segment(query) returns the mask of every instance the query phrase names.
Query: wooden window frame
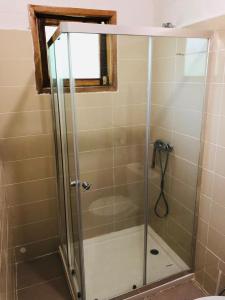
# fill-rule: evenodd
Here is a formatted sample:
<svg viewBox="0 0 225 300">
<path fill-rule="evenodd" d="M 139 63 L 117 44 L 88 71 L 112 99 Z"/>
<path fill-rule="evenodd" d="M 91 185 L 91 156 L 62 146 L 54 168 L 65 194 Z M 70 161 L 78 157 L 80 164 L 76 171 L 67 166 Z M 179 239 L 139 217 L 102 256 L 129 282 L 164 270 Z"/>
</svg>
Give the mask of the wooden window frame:
<svg viewBox="0 0 225 300">
<path fill-rule="evenodd" d="M 48 72 L 47 49 L 42 45 L 46 45 L 46 40 L 44 27 L 47 25 L 57 25 L 62 21 L 69 21 L 101 23 L 103 21 L 108 24 L 117 24 L 117 11 L 75 8 L 42 6 L 38 5 L 28 5 L 30 26 L 32 33 L 34 52 L 36 86 L 38 94 L 51 92 Z M 116 36 L 104 35 L 100 41 L 100 51 L 104 44 L 107 51 L 104 58 L 107 66 L 107 78 L 106 82 L 102 70 L 105 68 L 101 68 L 101 79 L 82 79 L 76 80 L 76 92 L 89 92 L 112 91 L 117 91 L 117 47 Z M 101 67 L 103 62 L 101 55 L 100 60 Z M 64 81 L 68 83 L 68 79 Z"/>
</svg>

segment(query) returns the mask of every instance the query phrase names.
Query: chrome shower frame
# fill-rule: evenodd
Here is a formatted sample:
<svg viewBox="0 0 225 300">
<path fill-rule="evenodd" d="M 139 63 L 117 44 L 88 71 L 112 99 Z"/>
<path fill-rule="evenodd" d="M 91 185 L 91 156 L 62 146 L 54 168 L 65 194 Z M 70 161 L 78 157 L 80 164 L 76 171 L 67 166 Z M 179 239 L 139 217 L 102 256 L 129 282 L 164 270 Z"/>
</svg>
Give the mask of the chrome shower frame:
<svg viewBox="0 0 225 300">
<path fill-rule="evenodd" d="M 180 28 L 145 27 L 132 27 L 112 25 L 68 22 L 62 22 L 58 27 L 48 43 L 48 48 L 59 38 L 61 34 L 66 34 L 69 42 L 69 33 L 85 33 L 119 35 L 144 36 L 149 37 L 148 65 L 149 69 L 147 93 L 146 130 L 145 167 L 145 204 L 144 208 L 147 213 L 148 209 L 148 185 L 149 169 L 150 163 L 149 161 L 150 130 L 151 95 L 151 87 L 152 65 L 152 45 L 151 38 L 156 37 L 204 38 L 208 40 L 210 45 L 210 40 L 213 35 L 212 31 L 186 29 Z M 186 271 L 172 276 L 156 283 L 146 285 L 147 245 L 148 222 L 149 218 L 145 212 L 145 226 L 144 233 L 145 237 L 144 246 L 144 259 L 143 264 L 144 266 L 143 287 L 115 298 L 112 299 L 122 299 L 131 298 L 140 293 L 144 293 L 149 290 L 163 284 L 167 284 L 172 280 L 178 280 L 183 276 L 188 278 L 192 276 L 190 273 L 194 271 L 194 263 L 190 272 Z M 196 203 L 194 221 L 193 244 L 192 254 L 194 257 L 195 251 L 195 242 L 198 218 L 199 196 L 196 196 Z M 80 249 L 81 253 L 82 272 L 81 273 L 82 300 L 85 300 L 85 286 L 83 254 L 83 248 L 81 243 Z M 63 257 L 63 261 L 69 284 L 71 288 L 74 300 L 76 296 L 74 292 L 74 281 L 70 273 L 67 269 L 67 266 Z M 70 73 L 70 88 L 73 92 L 72 99 L 75 100 L 75 90 L 71 72 Z M 76 121 L 75 123 L 76 116 L 75 107 L 73 107 L 73 129 L 76 136 Z M 200 167 L 202 159 L 200 155 L 200 159 L 198 167 L 198 177 L 197 188 L 199 187 Z M 81 241 L 83 237 L 82 230 L 82 225 L 81 223 L 78 229 L 80 238 Z M 76 154 L 75 156 L 76 162 L 76 166 L 79 171 L 79 162 Z M 71 62 L 71 54 L 69 49 L 69 59 Z M 202 121 L 202 135 L 203 133 L 203 127 L 204 121 Z M 74 145 L 75 150 L 78 145 Z M 80 198 L 79 191 L 78 193 L 78 198 Z M 206 91 L 204 96 L 206 99 Z M 205 79 L 205 85 L 207 84 Z M 77 135 L 75 139 L 77 141 Z"/>
</svg>

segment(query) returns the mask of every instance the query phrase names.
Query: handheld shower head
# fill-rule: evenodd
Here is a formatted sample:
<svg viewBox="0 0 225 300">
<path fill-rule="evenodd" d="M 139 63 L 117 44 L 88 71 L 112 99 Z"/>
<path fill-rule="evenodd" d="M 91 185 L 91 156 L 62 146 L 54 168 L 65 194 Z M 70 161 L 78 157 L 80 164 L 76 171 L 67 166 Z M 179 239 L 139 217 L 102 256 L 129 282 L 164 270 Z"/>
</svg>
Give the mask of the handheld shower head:
<svg viewBox="0 0 225 300">
<path fill-rule="evenodd" d="M 166 217 L 169 213 L 169 207 L 165 192 L 164 191 L 165 179 L 169 156 L 170 152 L 172 152 L 173 148 L 170 144 L 159 139 L 154 142 L 154 146 L 152 159 L 152 163 L 151 168 L 155 168 L 156 160 L 156 155 L 158 151 L 161 178 L 160 185 L 160 192 L 155 204 L 154 211 L 157 217 L 162 218 Z M 160 201 L 164 201 L 163 202 L 165 206 L 165 211 L 162 215 L 159 211 L 159 207 Z M 163 164 L 163 161 L 163 153 L 165 153 L 165 160 Z"/>
</svg>

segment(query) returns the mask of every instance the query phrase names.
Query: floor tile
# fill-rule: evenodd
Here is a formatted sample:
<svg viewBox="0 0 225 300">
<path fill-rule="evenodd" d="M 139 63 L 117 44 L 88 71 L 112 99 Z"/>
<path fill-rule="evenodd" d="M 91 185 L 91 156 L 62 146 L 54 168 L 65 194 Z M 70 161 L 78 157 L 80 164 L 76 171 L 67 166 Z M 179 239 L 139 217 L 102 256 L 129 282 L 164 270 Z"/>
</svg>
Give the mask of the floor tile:
<svg viewBox="0 0 225 300">
<path fill-rule="evenodd" d="M 35 260 L 22 263 L 19 263 L 17 267 L 17 288 L 19 289 L 47 281 L 57 277 L 59 277 L 63 275 L 63 269 L 62 264 L 60 258 L 58 254 L 52 254 L 54 255 L 49 255 Z"/>
<path fill-rule="evenodd" d="M 191 281 L 186 283 L 178 285 L 175 287 L 170 288 L 155 295 L 150 296 L 149 300 L 192 300 L 196 299 L 200 297 L 204 297 L 205 295 L 201 289 Z"/>
<path fill-rule="evenodd" d="M 18 291 L 18 300 L 68 300 L 72 300 L 69 292 L 65 278 L 61 277 L 47 282 L 43 284 L 37 285 L 27 288 L 21 289 L 23 290 Z"/>
</svg>

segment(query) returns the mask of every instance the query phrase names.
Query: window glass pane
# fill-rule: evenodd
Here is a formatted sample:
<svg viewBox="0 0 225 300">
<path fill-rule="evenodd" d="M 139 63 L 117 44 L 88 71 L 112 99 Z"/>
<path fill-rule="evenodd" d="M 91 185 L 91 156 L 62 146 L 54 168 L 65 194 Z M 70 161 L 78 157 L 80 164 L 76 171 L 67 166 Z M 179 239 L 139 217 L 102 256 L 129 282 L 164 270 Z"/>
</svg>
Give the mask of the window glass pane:
<svg viewBox="0 0 225 300">
<path fill-rule="evenodd" d="M 57 58 L 57 73 L 58 79 L 62 80 L 63 79 L 68 79 L 69 77 L 69 69 L 68 60 L 65 59 L 65 57 L 68 57 L 67 36 L 66 34 L 61 34 L 59 40 L 58 38 L 55 44 L 56 44 L 55 50 L 55 54 Z"/>
<path fill-rule="evenodd" d="M 208 40 L 199 38 L 187 38 L 186 43 L 186 53 L 193 54 L 204 52 L 206 52 L 208 47 Z"/>
<path fill-rule="evenodd" d="M 74 33 L 70 35 L 71 47 L 71 51 L 73 59 L 72 62 L 72 70 L 73 74 L 72 74 L 75 79 L 91 79 L 100 78 L 100 42 L 98 34 L 92 34 Z M 46 38 L 47 42 L 51 37 L 55 31 L 57 27 L 55 26 L 45 26 Z M 59 55 L 58 53 L 58 58 L 63 60 L 66 55 L 67 48 L 65 46 L 63 50 L 62 48 Z M 68 69 L 61 68 L 63 78 L 68 78 Z"/>
<path fill-rule="evenodd" d="M 208 41 L 206 39 L 194 38 L 188 38 L 186 41 L 185 57 L 185 61 L 184 72 L 185 76 L 188 76 L 201 77 L 205 75 L 205 69 L 207 58 L 207 53 L 206 53 L 208 45 Z"/>
<path fill-rule="evenodd" d="M 72 63 L 73 77 L 77 79 L 83 79 L 100 78 L 100 43 L 98 34 L 92 34 L 74 33 L 70 35 L 71 41 L 71 51 L 73 58 Z"/>
</svg>

